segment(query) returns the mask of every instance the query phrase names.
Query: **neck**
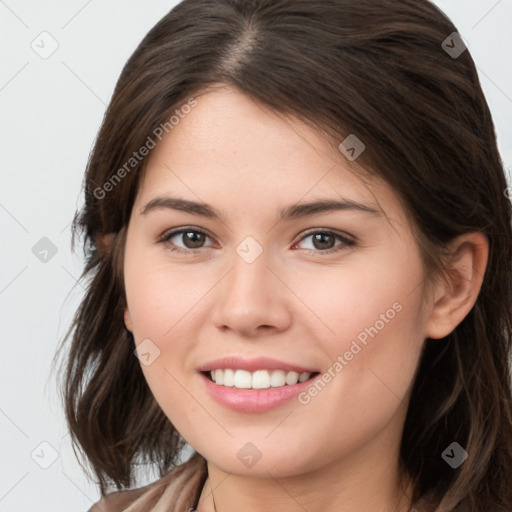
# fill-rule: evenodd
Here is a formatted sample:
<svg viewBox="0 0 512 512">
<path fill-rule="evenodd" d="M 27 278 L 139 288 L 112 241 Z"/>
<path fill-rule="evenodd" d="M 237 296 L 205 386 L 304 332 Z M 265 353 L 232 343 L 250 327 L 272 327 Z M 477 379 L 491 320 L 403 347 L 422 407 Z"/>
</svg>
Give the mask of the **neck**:
<svg viewBox="0 0 512 512">
<path fill-rule="evenodd" d="M 310 512 L 359 512 L 363 510 L 371 510 L 377 512 L 406 512 L 410 510 L 411 485 L 409 480 L 400 482 L 399 476 L 398 447 L 384 439 L 375 438 L 372 443 L 355 453 L 305 474 L 289 476 L 282 476 L 268 472 L 255 478 L 228 473 L 208 461 L 208 477 L 199 501 L 198 512 L 238 512 L 242 510 L 249 512 L 296 512 L 301 509 Z M 370 457 L 371 453 L 375 454 L 375 446 L 380 444 L 379 457 Z"/>
</svg>

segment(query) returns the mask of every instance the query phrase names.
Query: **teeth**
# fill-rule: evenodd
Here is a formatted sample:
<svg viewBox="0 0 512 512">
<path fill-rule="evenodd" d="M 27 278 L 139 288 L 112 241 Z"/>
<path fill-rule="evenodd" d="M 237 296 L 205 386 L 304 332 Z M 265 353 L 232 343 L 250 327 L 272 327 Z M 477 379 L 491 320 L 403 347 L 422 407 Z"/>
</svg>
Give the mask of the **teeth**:
<svg viewBox="0 0 512 512">
<path fill-rule="evenodd" d="M 270 387 L 271 383 L 269 372 L 265 370 L 260 370 L 253 373 L 251 383 L 253 389 L 266 389 Z"/>
<path fill-rule="evenodd" d="M 293 371 L 286 372 L 283 370 L 259 370 L 254 372 L 238 369 L 239 370 L 227 369 L 215 369 L 210 372 L 211 378 L 216 384 L 241 389 L 267 389 L 271 387 L 281 387 L 287 385 L 293 385 L 308 380 L 312 374 L 307 372 L 300 373 Z"/>
<path fill-rule="evenodd" d="M 271 387 L 280 387 L 285 385 L 286 383 L 286 374 L 284 371 L 278 370 L 274 370 L 271 375 L 270 378 L 270 383 Z"/>
<path fill-rule="evenodd" d="M 309 379 L 311 375 L 310 373 L 301 373 L 299 376 L 299 382 L 303 382 Z"/>
<path fill-rule="evenodd" d="M 247 371 L 243 370 L 237 370 L 234 375 L 234 387 L 241 389 L 247 389 L 251 388 L 251 373 Z M 216 370 L 216 375 L 217 377 L 222 370 Z"/>
<path fill-rule="evenodd" d="M 292 372 L 288 372 L 286 376 L 286 384 L 289 385 L 297 384 L 298 383 L 299 375 L 297 372 L 291 371 Z"/>
<path fill-rule="evenodd" d="M 223 370 L 217 370 L 217 372 L 222 373 L 223 373 L 223 385 L 230 387 L 234 387 L 234 371 L 230 369 L 227 369 Z M 217 382 L 216 379 L 215 382 Z"/>
</svg>

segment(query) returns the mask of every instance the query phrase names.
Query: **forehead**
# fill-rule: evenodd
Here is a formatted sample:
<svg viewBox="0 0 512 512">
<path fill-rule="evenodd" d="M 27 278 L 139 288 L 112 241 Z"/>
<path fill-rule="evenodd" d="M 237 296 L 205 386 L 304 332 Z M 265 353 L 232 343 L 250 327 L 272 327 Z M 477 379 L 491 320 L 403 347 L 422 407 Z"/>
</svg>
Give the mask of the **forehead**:
<svg viewBox="0 0 512 512">
<path fill-rule="evenodd" d="M 400 209 L 393 192 L 383 181 L 376 177 L 361 179 L 351 168 L 350 162 L 338 151 L 333 150 L 321 131 L 313 128 L 294 118 L 281 116 L 232 87 L 227 86 L 195 96 L 197 105 L 180 116 L 179 120 L 151 152 L 140 185 L 138 201 L 140 206 L 156 195 L 165 193 L 218 205 L 220 210 L 234 202 L 246 211 L 259 211 L 263 208 L 279 208 L 307 199 L 326 198 L 359 201 L 389 211 Z"/>
</svg>

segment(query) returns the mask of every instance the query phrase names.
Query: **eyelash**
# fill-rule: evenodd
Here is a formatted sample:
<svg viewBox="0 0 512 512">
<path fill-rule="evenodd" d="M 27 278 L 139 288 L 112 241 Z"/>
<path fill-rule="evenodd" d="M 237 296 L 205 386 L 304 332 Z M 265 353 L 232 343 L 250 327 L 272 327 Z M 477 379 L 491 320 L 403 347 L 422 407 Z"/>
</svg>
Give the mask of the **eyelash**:
<svg viewBox="0 0 512 512">
<path fill-rule="evenodd" d="M 309 254 L 322 255 L 343 251 L 343 246 L 350 247 L 354 246 L 357 242 L 337 232 L 327 229 L 315 229 L 305 233 L 296 243 L 299 243 L 310 236 L 316 234 L 324 234 L 333 235 L 343 243 L 337 245 L 330 249 L 325 250 L 303 249 L 309 253 Z M 192 227 L 187 227 L 185 228 L 181 228 L 162 234 L 164 235 L 157 241 L 161 243 L 169 242 L 172 237 L 184 233 L 190 232 L 203 234 L 208 237 L 211 238 L 206 231 L 200 228 Z M 185 249 L 173 247 L 170 247 L 170 251 L 182 254 L 196 254 L 200 252 L 202 248 L 198 249 Z"/>
</svg>

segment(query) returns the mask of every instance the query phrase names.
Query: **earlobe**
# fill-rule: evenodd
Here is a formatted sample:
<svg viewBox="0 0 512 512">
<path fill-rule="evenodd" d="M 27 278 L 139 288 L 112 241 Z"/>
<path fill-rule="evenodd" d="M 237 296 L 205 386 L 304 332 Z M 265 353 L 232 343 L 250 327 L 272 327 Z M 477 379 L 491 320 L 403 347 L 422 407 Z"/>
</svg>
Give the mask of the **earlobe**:
<svg viewBox="0 0 512 512">
<path fill-rule="evenodd" d="M 128 307 L 125 307 L 124 314 L 124 322 L 126 327 L 129 331 L 133 333 L 133 328 L 130 314 L 128 310 Z"/>
<path fill-rule="evenodd" d="M 459 236 L 452 243 L 452 265 L 446 273 L 446 279 L 439 282 L 435 289 L 435 299 L 427 322 L 425 336 L 434 339 L 439 339 L 449 335 L 467 315 L 475 304 L 482 285 L 488 259 L 489 246 L 487 238 L 483 233 L 475 232 Z"/>
</svg>

